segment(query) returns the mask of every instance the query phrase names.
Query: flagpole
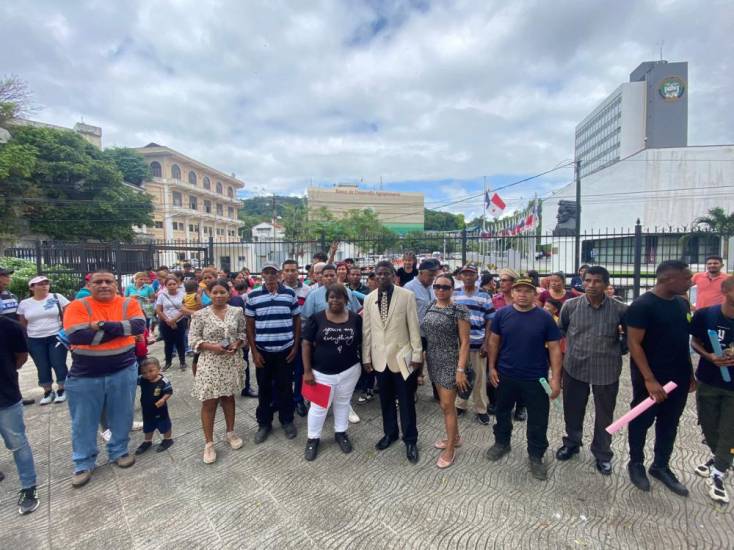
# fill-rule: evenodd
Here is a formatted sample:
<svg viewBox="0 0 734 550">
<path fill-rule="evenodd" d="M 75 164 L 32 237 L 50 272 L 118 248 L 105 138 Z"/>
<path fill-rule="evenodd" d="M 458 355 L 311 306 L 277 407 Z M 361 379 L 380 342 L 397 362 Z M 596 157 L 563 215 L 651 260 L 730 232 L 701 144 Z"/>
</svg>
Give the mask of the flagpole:
<svg viewBox="0 0 734 550">
<path fill-rule="evenodd" d="M 480 240 L 481 245 L 480 250 L 482 255 L 482 259 L 481 263 L 486 265 L 486 259 L 487 243 L 485 242 L 486 238 L 487 224 L 486 216 L 487 208 L 487 203 L 486 199 L 487 195 L 487 191 L 486 176 L 484 176 L 483 179 L 483 208 L 482 238 Z"/>
</svg>

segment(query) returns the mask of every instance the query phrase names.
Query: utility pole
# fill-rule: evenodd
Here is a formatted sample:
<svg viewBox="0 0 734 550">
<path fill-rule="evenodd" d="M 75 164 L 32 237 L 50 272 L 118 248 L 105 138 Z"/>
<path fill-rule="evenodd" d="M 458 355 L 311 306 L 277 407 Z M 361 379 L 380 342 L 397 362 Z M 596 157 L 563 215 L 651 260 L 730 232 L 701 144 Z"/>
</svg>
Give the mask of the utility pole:
<svg viewBox="0 0 734 550">
<path fill-rule="evenodd" d="M 580 234 L 581 228 L 581 178 L 580 174 L 581 164 L 581 160 L 576 160 L 576 207 L 575 230 L 575 259 L 574 266 L 577 273 L 580 266 L 581 236 Z"/>
<path fill-rule="evenodd" d="M 274 194 L 273 193 L 272 200 L 272 218 L 271 222 L 274 226 L 275 225 L 276 215 L 276 199 Z"/>
</svg>

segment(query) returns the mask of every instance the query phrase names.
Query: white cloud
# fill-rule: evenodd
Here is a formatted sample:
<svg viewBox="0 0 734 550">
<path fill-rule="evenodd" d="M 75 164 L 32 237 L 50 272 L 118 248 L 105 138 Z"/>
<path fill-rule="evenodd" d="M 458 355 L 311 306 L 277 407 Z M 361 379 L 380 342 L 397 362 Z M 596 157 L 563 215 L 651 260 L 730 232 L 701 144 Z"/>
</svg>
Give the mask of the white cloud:
<svg viewBox="0 0 734 550">
<path fill-rule="evenodd" d="M 105 144 L 136 146 L 152 141 L 163 143 L 226 172 L 234 172 L 252 188 L 300 194 L 309 181 L 390 181 L 479 178 L 497 174 L 522 176 L 547 169 L 572 156 L 572 134 L 575 124 L 644 60 L 657 58 L 659 40 L 665 40 L 664 57 L 690 62 L 689 143 L 732 143 L 733 104 L 729 63 L 734 16 L 729 2 L 651 1 L 612 3 L 574 1 L 546 2 L 400 1 L 340 2 L 197 2 L 191 1 L 58 3 L 49 0 L 24 3 L 5 2 L 0 9 L 0 67 L 27 80 L 42 109 L 37 118 L 68 126 L 80 118 L 103 127 Z M 535 188 L 528 186 L 507 196 L 529 198 Z"/>
</svg>

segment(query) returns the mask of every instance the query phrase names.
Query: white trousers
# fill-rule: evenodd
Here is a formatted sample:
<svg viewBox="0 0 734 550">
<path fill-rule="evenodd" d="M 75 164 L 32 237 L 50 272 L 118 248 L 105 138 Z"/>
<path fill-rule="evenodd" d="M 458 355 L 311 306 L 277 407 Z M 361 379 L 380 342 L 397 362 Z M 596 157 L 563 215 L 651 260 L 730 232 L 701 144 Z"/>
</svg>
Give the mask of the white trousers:
<svg viewBox="0 0 734 550">
<path fill-rule="evenodd" d="M 348 420 L 351 398 L 361 373 L 361 364 L 357 363 L 342 373 L 332 375 L 326 374 L 313 370 L 314 378 L 317 383 L 328 385 L 332 387 L 328 406 L 333 406 L 334 426 L 334 432 L 346 432 L 348 427 Z M 319 439 L 329 410 L 311 402 L 308 414 L 308 439 Z"/>
</svg>

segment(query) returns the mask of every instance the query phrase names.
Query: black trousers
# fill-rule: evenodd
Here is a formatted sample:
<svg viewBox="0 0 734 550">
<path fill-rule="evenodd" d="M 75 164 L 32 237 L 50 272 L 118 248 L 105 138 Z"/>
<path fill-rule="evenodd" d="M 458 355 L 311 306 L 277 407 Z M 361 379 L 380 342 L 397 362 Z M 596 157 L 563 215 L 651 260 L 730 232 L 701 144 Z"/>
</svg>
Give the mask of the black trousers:
<svg viewBox="0 0 734 550">
<path fill-rule="evenodd" d="M 186 341 L 185 341 L 187 325 L 187 319 L 182 319 L 176 324 L 176 328 L 172 329 L 167 323 L 160 322 L 160 332 L 164 342 L 164 350 L 165 364 L 171 364 L 173 357 L 174 347 L 178 355 L 180 363 L 185 363 Z"/>
<path fill-rule="evenodd" d="M 415 397 L 417 386 L 417 371 L 410 375 L 406 381 L 401 374 L 392 372 L 386 367 L 383 372 L 377 372 L 377 381 L 380 394 L 380 399 L 383 422 L 383 430 L 385 435 L 397 438 L 399 434 L 397 414 L 395 403 L 397 398 L 400 415 L 400 425 L 402 429 L 404 443 L 417 443 L 417 425 L 415 405 Z"/>
<path fill-rule="evenodd" d="M 564 368 L 563 373 L 563 406 L 566 434 L 563 440 L 563 444 L 568 447 L 575 448 L 582 446 L 583 424 L 590 391 L 593 391 L 594 401 L 594 431 L 592 443 L 590 449 L 595 458 L 600 461 L 611 461 L 613 456 L 611 448 L 611 435 L 604 430 L 612 422 L 619 386 L 619 381 L 606 385 L 593 385 L 578 380 L 569 375 Z"/>
<path fill-rule="evenodd" d="M 523 380 L 511 378 L 501 374 L 499 385 L 496 390 L 496 423 L 494 427 L 495 443 L 502 445 L 509 445 L 511 440 L 513 407 L 517 401 L 521 400 L 527 408 L 527 450 L 530 457 L 541 459 L 548 447 L 547 433 L 549 413 L 549 398 L 537 379 L 531 380 Z"/>
<path fill-rule="evenodd" d="M 274 414 L 273 401 L 273 388 L 275 387 L 278 412 L 281 425 L 293 422 L 294 412 L 293 392 L 294 370 L 294 364 L 286 361 L 289 350 L 278 352 L 267 352 L 258 350 L 264 359 L 264 367 L 255 369 L 258 386 L 258 406 L 256 412 L 256 418 L 259 426 L 271 426 Z"/>
<path fill-rule="evenodd" d="M 679 421 L 687 401 L 689 380 L 684 381 L 674 380 L 679 386 L 671 392 L 663 403 L 654 405 L 648 409 L 629 424 L 628 433 L 630 452 L 630 461 L 644 463 L 644 448 L 648 429 L 655 423 L 654 466 L 667 467 L 672 453 L 677 433 Z M 636 370 L 632 370 L 632 380 L 633 398 L 631 408 L 650 396 L 640 375 Z M 664 384 L 669 381 L 658 379 L 659 383 Z"/>
</svg>

